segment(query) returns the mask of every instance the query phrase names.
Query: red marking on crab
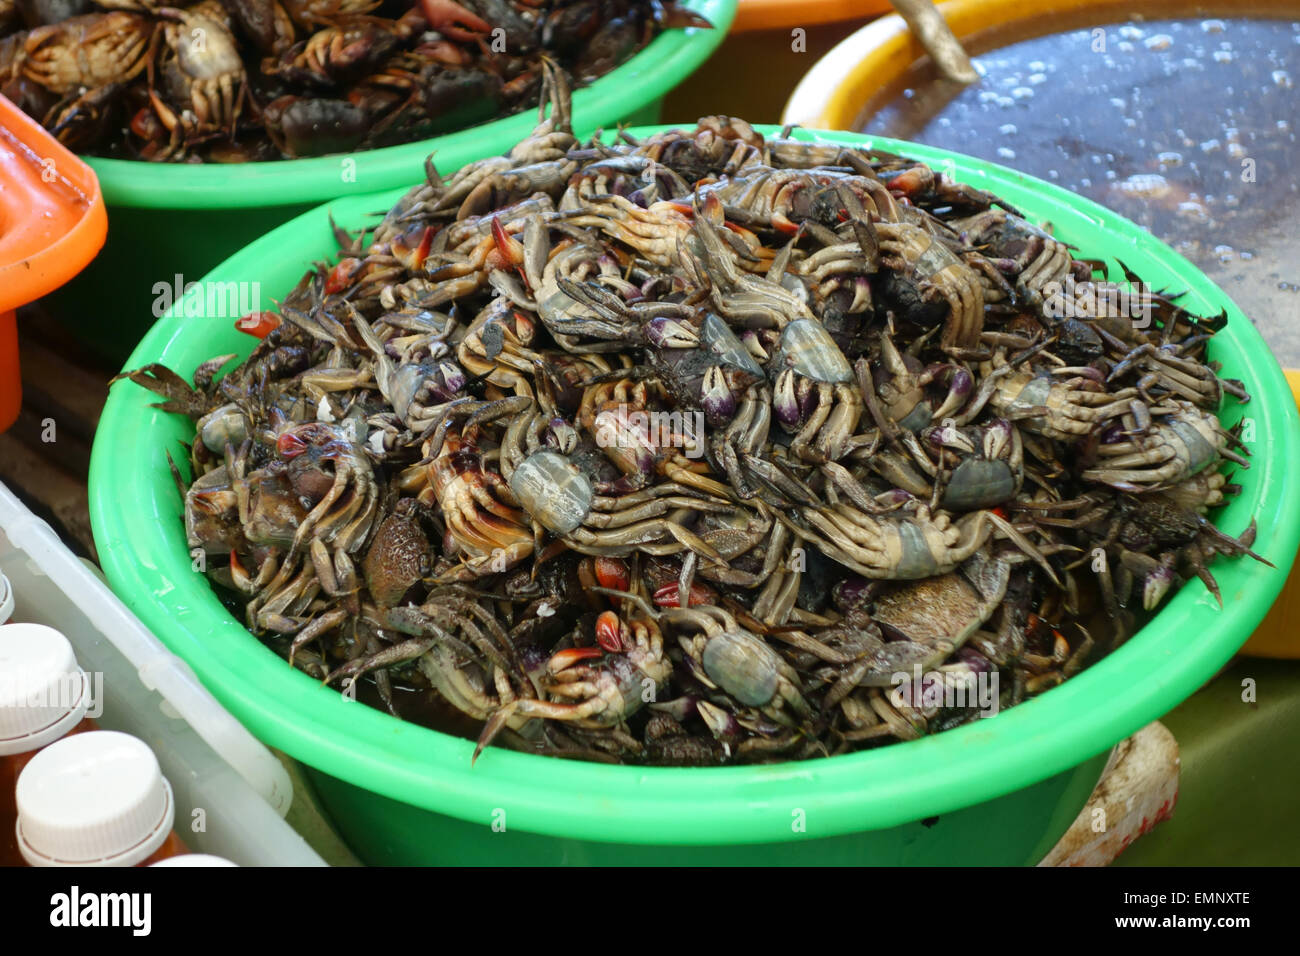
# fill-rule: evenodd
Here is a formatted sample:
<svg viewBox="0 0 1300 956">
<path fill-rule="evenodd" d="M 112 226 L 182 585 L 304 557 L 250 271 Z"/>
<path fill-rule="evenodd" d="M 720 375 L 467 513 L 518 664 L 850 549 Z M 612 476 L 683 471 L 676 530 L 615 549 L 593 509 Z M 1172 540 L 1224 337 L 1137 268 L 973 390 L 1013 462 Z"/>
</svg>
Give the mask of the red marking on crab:
<svg viewBox="0 0 1300 956">
<path fill-rule="evenodd" d="M 716 602 L 717 596 L 714 590 L 698 582 L 693 582 L 688 593 L 688 606 L 712 604 Z M 671 583 L 656 590 L 653 597 L 654 605 L 661 607 L 680 607 L 679 594 L 679 588 L 677 583 Z"/>
<path fill-rule="evenodd" d="M 611 590 L 626 591 L 631 581 L 626 563 L 620 559 L 609 557 L 596 557 L 594 563 L 594 571 L 596 579 L 601 586 Z"/>
<path fill-rule="evenodd" d="M 310 443 L 299 435 L 291 431 L 287 431 L 278 436 L 276 445 L 278 454 L 283 458 L 291 459 L 305 452 L 308 448 Z"/>
<path fill-rule="evenodd" d="M 596 639 L 601 648 L 610 653 L 620 653 L 626 649 L 622 636 L 622 627 L 621 622 L 617 614 L 611 611 L 604 611 L 597 619 L 595 627 Z"/>
<path fill-rule="evenodd" d="M 253 336 L 262 339 L 281 324 L 281 319 L 279 315 L 270 311 L 255 311 L 243 316 L 236 321 L 235 326 L 237 330 Z"/>
<path fill-rule="evenodd" d="M 343 291 L 350 286 L 361 265 L 361 261 L 353 257 L 347 257 L 339 261 L 327 274 L 324 288 L 325 294 L 335 294 Z"/>
<path fill-rule="evenodd" d="M 306 422 L 294 426 L 281 433 L 276 440 L 277 450 L 282 457 L 291 458 L 303 453 L 313 446 L 320 446 L 320 458 L 338 458 L 351 450 L 351 445 L 339 437 L 338 431 L 330 426 L 319 422 Z"/>
<path fill-rule="evenodd" d="M 148 141 L 160 137 L 164 132 L 164 127 L 153 109 L 146 106 L 138 110 L 133 116 L 129 123 L 129 127 L 132 133 L 142 139 Z"/>
</svg>

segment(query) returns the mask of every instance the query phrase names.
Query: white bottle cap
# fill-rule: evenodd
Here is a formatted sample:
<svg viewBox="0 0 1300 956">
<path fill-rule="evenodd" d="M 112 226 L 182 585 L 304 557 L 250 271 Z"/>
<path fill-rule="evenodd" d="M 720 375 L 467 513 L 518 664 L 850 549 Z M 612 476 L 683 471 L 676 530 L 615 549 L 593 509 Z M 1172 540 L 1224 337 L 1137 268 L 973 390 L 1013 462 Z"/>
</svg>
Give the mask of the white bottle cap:
<svg viewBox="0 0 1300 956">
<path fill-rule="evenodd" d="M 53 628 L 31 623 L 0 624 L 0 757 L 36 750 L 59 739 L 82 720 L 89 706 L 90 684 L 87 675 L 78 667 L 71 645 L 65 636 Z"/>
<path fill-rule="evenodd" d="M 184 854 L 164 859 L 150 866 L 155 867 L 237 867 L 235 863 L 220 857 L 204 854 Z"/>
<path fill-rule="evenodd" d="M 12 614 L 15 605 L 13 591 L 8 580 L 1 570 L 0 572 L 0 625 L 4 624 Z"/>
<path fill-rule="evenodd" d="M 52 744 L 33 757 L 20 774 L 16 787 L 18 845 L 23 858 L 32 866 L 132 866 L 144 861 L 164 843 L 173 827 L 174 803 L 170 785 L 162 775 L 154 753 L 139 739 L 119 732 L 95 731 L 71 736 Z"/>
</svg>

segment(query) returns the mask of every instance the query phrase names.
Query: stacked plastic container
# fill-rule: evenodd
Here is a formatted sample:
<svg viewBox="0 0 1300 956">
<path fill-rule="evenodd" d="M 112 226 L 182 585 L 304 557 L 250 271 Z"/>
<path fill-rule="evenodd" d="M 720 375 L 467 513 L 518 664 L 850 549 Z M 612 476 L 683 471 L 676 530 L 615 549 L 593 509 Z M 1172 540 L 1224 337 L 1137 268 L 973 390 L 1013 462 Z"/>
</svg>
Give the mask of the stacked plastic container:
<svg viewBox="0 0 1300 956">
<path fill-rule="evenodd" d="M 325 865 L 284 819 L 293 795 L 285 767 L 204 689 L 184 662 L 167 651 L 110 591 L 90 565 L 73 555 L 51 530 L 0 484 L 0 574 L 0 624 L 5 620 L 6 590 L 12 603 L 10 623 L 0 627 L 0 669 L 15 687 L 19 670 L 46 672 L 50 691 L 33 690 L 30 677 L 24 699 L 55 703 L 44 711 L 28 707 L 0 722 L 0 738 L 10 738 L 12 751 L 29 753 L 10 794 L 0 793 L 0 816 L 9 802 L 23 818 L 21 834 L 11 818 L 4 821 L 25 862 L 59 865 L 142 865 L 169 856 L 169 865 L 217 865 L 208 860 L 189 861 L 175 854 L 211 856 L 243 866 Z M 90 819 L 78 809 L 76 780 L 82 773 L 99 774 L 97 799 Z M 14 640 L 11 628 L 36 638 L 35 642 Z M 26 735 L 35 748 L 11 742 Z M 88 697 L 77 699 L 76 686 L 84 686 Z M 7 690 L 0 681 L 0 701 Z"/>
</svg>

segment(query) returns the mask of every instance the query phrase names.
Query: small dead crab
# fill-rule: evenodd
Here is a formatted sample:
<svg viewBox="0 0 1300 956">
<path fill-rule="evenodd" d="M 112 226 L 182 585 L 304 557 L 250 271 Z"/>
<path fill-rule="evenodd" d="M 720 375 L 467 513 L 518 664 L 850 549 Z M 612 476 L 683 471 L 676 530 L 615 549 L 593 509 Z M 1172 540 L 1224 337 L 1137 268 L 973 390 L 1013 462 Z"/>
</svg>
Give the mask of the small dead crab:
<svg viewBox="0 0 1300 956">
<path fill-rule="evenodd" d="M 1153 490 L 1178 484 L 1216 466 L 1224 458 L 1248 468 L 1250 461 L 1228 447 L 1233 443 L 1241 444 L 1234 434 L 1221 425 L 1216 415 L 1186 401 L 1174 401 L 1172 413 L 1139 432 L 1131 416 L 1125 416 L 1126 432 L 1116 432 L 1097 446 L 1098 465 L 1082 472 L 1083 480 L 1098 482 L 1129 492 Z"/>
<path fill-rule="evenodd" d="M 558 700 L 518 698 L 503 705 L 486 723 L 475 750 L 474 760 L 504 727 L 521 719 L 542 718 L 571 722 L 580 727 L 605 728 L 619 725 L 644 705 L 653 702 L 671 675 L 672 665 L 664 654 L 663 639 L 658 623 L 652 617 L 620 615 L 607 610 L 598 617 L 595 625 L 598 647 L 575 647 L 555 652 L 546 663 L 545 693 Z"/>
<path fill-rule="evenodd" d="M 906 223 L 879 223 L 873 225 L 883 262 L 891 271 L 893 296 L 899 303 L 905 317 L 924 325 L 932 324 L 926 319 L 933 303 L 940 302 L 946 305 L 942 341 L 944 345 L 972 348 L 977 344 L 984 324 L 984 291 L 976 272 L 938 238 L 918 226 Z"/>
<path fill-rule="evenodd" d="M 853 369 L 822 324 L 813 319 L 797 319 L 783 328 L 771 366 L 774 379 L 773 410 L 777 421 L 785 430 L 795 432 L 789 448 L 798 458 L 818 462 L 838 459 L 845 453 L 862 415 L 863 401 L 854 381 Z"/>
</svg>

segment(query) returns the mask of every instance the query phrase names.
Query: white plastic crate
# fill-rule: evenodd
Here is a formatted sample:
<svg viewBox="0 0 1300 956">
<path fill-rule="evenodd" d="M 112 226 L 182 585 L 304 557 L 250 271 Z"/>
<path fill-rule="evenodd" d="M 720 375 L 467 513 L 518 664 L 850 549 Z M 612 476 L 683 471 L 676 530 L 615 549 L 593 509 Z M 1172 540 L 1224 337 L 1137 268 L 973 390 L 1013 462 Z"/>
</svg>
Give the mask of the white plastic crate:
<svg viewBox="0 0 1300 956">
<path fill-rule="evenodd" d="M 14 602 L 12 621 L 42 623 L 58 629 L 70 639 L 82 668 L 92 676 L 96 693 L 102 685 L 101 727 L 135 734 L 153 749 L 176 797 L 176 829 L 192 852 L 214 854 L 246 866 L 321 866 L 326 864 L 283 819 L 293 797 L 289 776 L 280 762 L 204 689 L 186 663 L 172 653 L 113 595 L 96 570 L 66 548 L 55 533 L 0 483 L 0 569 L 9 582 Z M 201 818 L 204 830 L 196 833 L 193 822 Z"/>
</svg>

